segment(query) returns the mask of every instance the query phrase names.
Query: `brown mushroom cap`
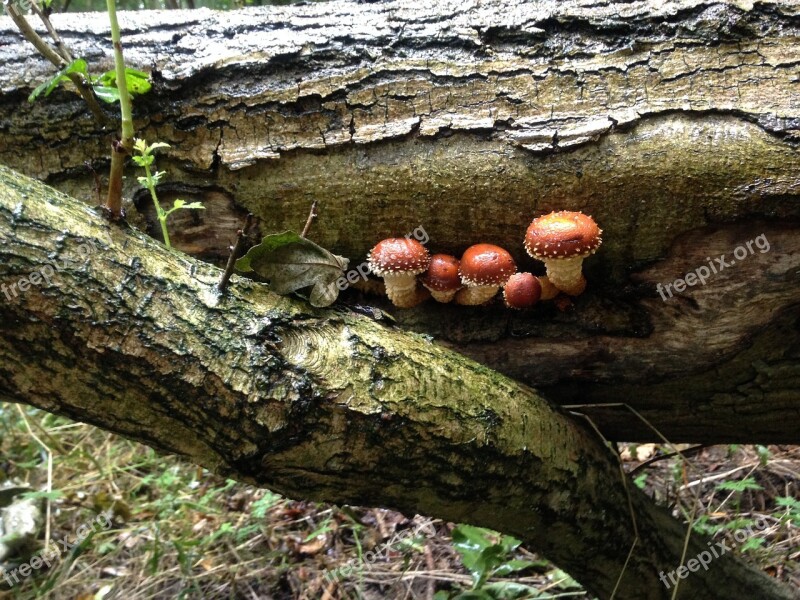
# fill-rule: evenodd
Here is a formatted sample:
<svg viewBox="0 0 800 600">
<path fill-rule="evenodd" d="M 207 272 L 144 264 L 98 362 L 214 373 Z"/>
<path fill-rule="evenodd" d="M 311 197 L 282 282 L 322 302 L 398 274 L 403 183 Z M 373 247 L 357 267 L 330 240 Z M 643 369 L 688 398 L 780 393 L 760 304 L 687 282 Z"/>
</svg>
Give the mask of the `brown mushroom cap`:
<svg viewBox="0 0 800 600">
<path fill-rule="evenodd" d="M 564 211 L 556 211 L 533 220 L 527 230 L 524 244 L 528 254 L 537 259 L 556 259 L 571 258 L 593 254 L 600 247 L 602 240 L 601 236 L 602 231 L 591 217 L 580 212 Z"/>
<path fill-rule="evenodd" d="M 453 256 L 444 254 L 436 254 L 432 256 L 426 273 L 422 280 L 423 285 L 432 290 L 440 292 L 454 291 L 461 287 L 461 281 L 459 275 L 459 271 L 460 261 Z"/>
<path fill-rule="evenodd" d="M 389 238 L 381 241 L 369 252 L 369 259 L 370 269 L 376 276 L 383 277 L 387 274 L 419 274 L 426 270 L 430 261 L 428 250 L 418 241 L 410 238 Z"/>
<path fill-rule="evenodd" d="M 509 277 L 516 272 L 516 265 L 511 255 L 501 247 L 489 244 L 476 244 L 467 249 L 462 256 L 459 272 L 464 285 L 471 286 L 502 286 Z"/>
<path fill-rule="evenodd" d="M 538 302 L 541 296 L 542 288 L 538 278 L 530 273 L 523 272 L 512 275 L 508 280 L 504 288 L 503 294 L 506 305 L 511 308 L 523 309 L 531 307 Z"/>
</svg>

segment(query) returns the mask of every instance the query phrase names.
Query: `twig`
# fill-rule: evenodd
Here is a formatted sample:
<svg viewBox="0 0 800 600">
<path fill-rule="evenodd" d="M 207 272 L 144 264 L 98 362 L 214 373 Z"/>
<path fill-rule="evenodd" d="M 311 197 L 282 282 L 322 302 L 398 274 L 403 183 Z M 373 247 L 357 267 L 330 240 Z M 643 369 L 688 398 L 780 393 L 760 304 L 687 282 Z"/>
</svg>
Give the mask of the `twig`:
<svg viewBox="0 0 800 600">
<path fill-rule="evenodd" d="M 73 58 L 67 47 L 66 47 L 50 21 L 49 16 L 43 12 L 35 0 L 29 0 L 32 9 L 42 22 L 55 43 L 59 54 L 65 61 L 69 62 L 73 60 Z"/>
<path fill-rule="evenodd" d="M 424 547 L 424 554 L 427 568 L 431 571 L 436 571 L 436 566 L 431 549 L 430 544 L 426 543 Z M 427 580 L 426 593 L 426 600 L 433 600 L 435 591 L 435 583 L 434 579 L 430 578 Z"/>
<path fill-rule="evenodd" d="M 646 460 L 629 471 L 629 475 L 632 476 L 647 467 L 656 462 L 678 456 L 680 453 L 676 451 L 665 454 L 651 457 L 652 458 Z M 700 444 L 681 451 L 684 458 L 695 454 L 705 448 L 709 447 L 709 444 Z"/>
<path fill-rule="evenodd" d="M 102 204 L 102 186 L 101 181 L 99 176 L 93 167 L 90 161 L 86 160 L 84 164 L 91 172 L 94 178 L 95 190 L 97 196 L 98 204 Z"/>
<path fill-rule="evenodd" d="M 226 268 L 216 288 L 221 292 L 224 292 L 233 273 L 236 260 L 240 252 L 243 241 L 247 231 L 251 227 L 253 219 L 252 213 L 249 213 L 247 216 L 241 229 L 237 230 L 237 239 L 231 250 L 226 266 Z"/>
<path fill-rule="evenodd" d="M 27 429 L 29 434 L 47 453 L 47 491 L 46 504 L 45 527 L 45 549 L 49 546 L 50 542 L 51 528 L 50 522 L 51 518 L 51 502 L 50 495 L 52 492 L 53 470 L 52 451 L 33 431 L 24 412 L 19 404 L 14 404 L 19 413 Z"/>
<path fill-rule="evenodd" d="M 310 212 L 304 227 L 301 233 L 301 237 L 305 238 L 309 230 L 314 219 L 318 216 L 317 209 L 317 201 L 313 201 Z"/>
</svg>

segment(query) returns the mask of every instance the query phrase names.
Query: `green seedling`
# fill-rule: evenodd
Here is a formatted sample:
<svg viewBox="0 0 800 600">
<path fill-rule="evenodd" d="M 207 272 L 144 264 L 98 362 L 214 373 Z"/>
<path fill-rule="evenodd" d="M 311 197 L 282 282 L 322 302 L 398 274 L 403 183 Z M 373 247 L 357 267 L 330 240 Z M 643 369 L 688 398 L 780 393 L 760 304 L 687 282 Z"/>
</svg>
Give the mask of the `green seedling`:
<svg viewBox="0 0 800 600">
<path fill-rule="evenodd" d="M 167 219 L 173 212 L 183 209 L 193 209 L 202 210 L 206 209 L 201 202 L 188 203 L 184 200 L 178 199 L 174 201 L 173 207 L 168 210 L 162 208 L 157 196 L 156 188 L 164 176 L 166 172 L 150 170 L 155 158 L 154 151 L 160 148 L 170 148 L 169 144 L 159 142 L 149 145 L 142 139 L 134 139 L 134 162 L 145 170 L 145 176 L 138 177 L 138 181 L 149 190 L 161 228 L 164 241 L 167 248 L 171 248 L 170 240 L 167 227 Z"/>
</svg>

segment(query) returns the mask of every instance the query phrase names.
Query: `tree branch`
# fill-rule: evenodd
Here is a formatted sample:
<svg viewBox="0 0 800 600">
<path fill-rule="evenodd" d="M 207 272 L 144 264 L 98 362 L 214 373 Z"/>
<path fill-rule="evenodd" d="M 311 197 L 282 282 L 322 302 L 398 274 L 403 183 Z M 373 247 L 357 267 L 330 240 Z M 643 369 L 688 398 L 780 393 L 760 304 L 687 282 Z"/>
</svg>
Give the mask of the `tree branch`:
<svg viewBox="0 0 800 600">
<path fill-rule="evenodd" d="M 273 295 L 263 285 L 236 278 L 223 297 L 215 291 L 219 270 L 164 248 L 144 234 L 109 223 L 86 206 L 0 166 L 0 292 L 5 296 L 0 304 L 0 389 L 4 398 L 96 424 L 164 451 L 180 453 L 207 468 L 293 496 L 343 503 L 381 505 L 481 525 L 516 535 L 571 573 L 593 593 L 608 598 L 621 575 L 617 599 L 670 598 L 659 576 L 679 566 L 685 528 L 620 477 L 620 464 L 600 440 L 528 388 L 414 334 L 404 333 L 343 309 L 317 310 L 302 302 Z M 773 582 L 727 554 L 681 582 L 680 597 L 712 599 L 738 597 L 791 598 Z M 705 541 L 693 535 L 688 544 L 689 557 L 707 550 Z"/>
</svg>

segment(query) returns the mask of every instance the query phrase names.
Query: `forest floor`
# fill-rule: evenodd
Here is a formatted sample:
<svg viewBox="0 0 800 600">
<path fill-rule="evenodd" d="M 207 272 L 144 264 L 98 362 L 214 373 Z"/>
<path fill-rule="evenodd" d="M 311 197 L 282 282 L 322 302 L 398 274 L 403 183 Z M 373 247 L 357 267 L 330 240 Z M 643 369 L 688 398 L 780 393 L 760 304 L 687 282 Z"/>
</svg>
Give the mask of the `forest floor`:
<svg viewBox="0 0 800 600">
<path fill-rule="evenodd" d="M 418 515 L 405 515 L 386 509 L 329 505 L 285 499 L 275 493 L 221 478 L 177 458 L 157 455 L 153 450 L 92 427 L 27 408 L 0 403 L 0 509 L 5 501 L 2 485 L 28 483 L 43 507 L 50 507 L 49 526 L 0 563 L 0 599 L 44 598 L 77 600 L 126 599 L 342 599 L 591 598 L 566 573 L 503 536 Z M 638 485 L 688 523 L 728 545 L 770 575 L 800 589 L 800 446 L 716 446 L 697 449 L 681 446 L 687 457 L 663 457 L 674 449 L 659 445 L 620 445 L 624 464 Z M 492 576 L 473 593 L 474 576 L 464 565 L 476 562 L 467 545 L 501 545 L 495 574 L 511 571 L 507 576 Z M 44 546 L 48 534 L 60 554 L 22 578 L 20 571 Z M 48 482 L 48 454 L 52 459 L 52 480 Z"/>
</svg>

